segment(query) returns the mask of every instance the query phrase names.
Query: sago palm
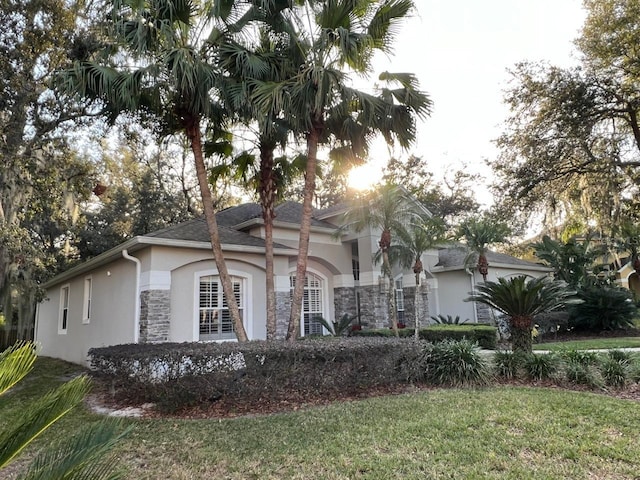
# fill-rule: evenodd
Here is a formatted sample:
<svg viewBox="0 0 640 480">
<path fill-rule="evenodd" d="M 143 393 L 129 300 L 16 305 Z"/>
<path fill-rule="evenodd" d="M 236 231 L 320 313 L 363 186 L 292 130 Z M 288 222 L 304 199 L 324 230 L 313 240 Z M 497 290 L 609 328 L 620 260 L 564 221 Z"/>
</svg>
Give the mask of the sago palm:
<svg viewBox="0 0 640 480">
<path fill-rule="evenodd" d="M 227 300 L 235 298 L 222 250 L 214 208 L 213 196 L 209 185 L 203 152 L 202 130 L 205 124 L 217 131 L 226 123 L 226 114 L 212 95 L 216 92 L 223 77 L 214 67 L 220 32 L 212 23 L 208 2 L 181 0 L 162 0 L 151 2 L 138 2 L 134 0 L 113 0 L 109 28 L 104 37 L 104 45 L 90 42 L 82 48 L 75 48 L 76 56 L 73 68 L 61 73 L 58 88 L 70 95 L 97 100 L 112 119 L 125 112 L 149 119 L 159 126 L 163 134 L 184 133 L 189 141 L 192 152 L 215 261 Z M 229 301 L 228 306 L 238 341 L 246 341 L 247 337 L 236 301 Z"/>
<path fill-rule="evenodd" d="M 292 44 L 300 53 L 295 75 L 280 82 L 259 82 L 252 98 L 263 112 L 279 109 L 286 112 L 296 134 L 305 139 L 307 147 L 307 166 L 304 185 L 303 204 L 295 282 L 287 338 L 293 341 L 298 333 L 306 271 L 313 198 L 315 193 L 318 146 L 332 144 L 349 152 L 352 157 L 361 158 L 366 154 L 368 143 L 376 132 L 381 132 L 388 142 L 398 141 L 405 148 L 415 139 L 415 115 L 427 115 L 431 103 L 426 95 L 418 91 L 415 78 L 409 74 L 380 76 L 382 81 L 396 82 L 393 88 L 384 88 L 374 95 L 362 92 L 348 86 L 349 78 L 347 71 L 366 75 L 371 68 L 371 58 L 376 49 L 388 53 L 397 26 L 409 13 L 413 7 L 412 0 L 308 0 L 291 3 L 284 15 L 289 18 L 294 29 L 288 33 Z"/>
<path fill-rule="evenodd" d="M 19 478 L 23 480 L 36 479 L 107 479 L 116 480 L 124 475 L 115 471 L 115 464 L 109 454 L 115 443 L 127 433 L 117 421 L 100 421 L 85 426 L 70 437 L 42 448 Z M 10 464 L 38 437 L 60 419 L 81 403 L 90 386 L 87 376 L 81 376 L 65 383 L 53 391 L 42 395 L 38 400 L 21 406 L 22 410 L 20 420 L 4 429 L 0 436 L 0 476 L 3 469 Z M 10 348 L 0 354 L 0 396 L 4 395 L 31 371 L 36 359 L 35 346 L 30 343 L 22 343 Z"/>
<path fill-rule="evenodd" d="M 479 284 L 466 301 L 472 301 L 482 303 L 502 313 L 508 317 L 511 334 L 512 347 L 514 351 L 520 351 L 528 353 L 532 352 L 532 330 L 534 316 L 559 309 L 569 304 L 580 303 L 574 296 L 576 292 L 568 288 L 566 282 L 551 279 L 547 277 L 536 278 L 520 275 L 509 278 L 499 278 L 497 282 L 489 281 Z"/>
</svg>

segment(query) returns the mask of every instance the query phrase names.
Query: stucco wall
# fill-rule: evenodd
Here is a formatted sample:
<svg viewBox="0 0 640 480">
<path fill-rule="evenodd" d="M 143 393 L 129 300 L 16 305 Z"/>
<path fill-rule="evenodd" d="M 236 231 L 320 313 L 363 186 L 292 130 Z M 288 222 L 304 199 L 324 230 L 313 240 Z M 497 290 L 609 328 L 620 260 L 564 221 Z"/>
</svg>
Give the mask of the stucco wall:
<svg viewBox="0 0 640 480">
<path fill-rule="evenodd" d="M 132 262 L 121 259 L 107 266 L 96 269 L 88 275 L 84 274 L 47 289 L 47 299 L 38 306 L 35 339 L 41 346 L 41 355 L 54 357 L 80 364 L 86 364 L 88 348 L 134 342 L 135 266 Z M 69 285 L 69 304 L 67 334 L 58 334 L 58 327 L 60 304 L 60 288 L 64 285 Z M 83 324 L 83 311 L 85 278 L 91 276 L 92 285 L 91 316 L 88 324 Z"/>
</svg>

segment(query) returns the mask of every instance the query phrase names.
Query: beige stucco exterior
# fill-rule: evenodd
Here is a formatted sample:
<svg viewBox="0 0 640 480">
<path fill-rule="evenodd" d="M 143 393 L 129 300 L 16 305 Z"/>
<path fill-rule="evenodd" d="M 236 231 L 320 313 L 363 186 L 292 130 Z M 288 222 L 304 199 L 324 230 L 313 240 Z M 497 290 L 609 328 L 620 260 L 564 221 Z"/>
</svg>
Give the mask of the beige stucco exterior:
<svg viewBox="0 0 640 480">
<path fill-rule="evenodd" d="M 41 354 L 85 364 L 89 348 L 125 343 L 163 341 L 179 342 L 200 341 L 201 313 L 199 301 L 201 278 L 218 274 L 209 243 L 156 236 L 134 238 L 107 252 L 58 276 L 46 284 L 47 299 L 38 306 L 35 337 L 42 347 Z M 379 231 L 366 230 L 336 237 L 332 224 L 338 224 L 338 214 L 323 218 L 323 227 L 312 227 L 308 269 L 321 283 L 320 314 L 329 321 L 358 312 L 365 325 L 387 326 L 386 292 L 380 266 L 373 263 L 372 258 L 378 247 Z M 415 275 L 409 270 L 394 269 L 395 279 L 401 279 L 409 294 L 413 289 L 413 298 L 407 297 L 407 305 L 415 305 L 420 298 L 420 325 L 427 323 L 429 316 L 441 314 L 476 320 L 473 305 L 463 301 L 479 278 L 470 275 L 463 268 L 445 269 L 438 267 L 438 249 L 423 255 L 425 288 L 415 289 Z M 266 339 L 265 260 L 263 246 L 223 245 L 228 271 L 242 286 L 241 307 L 245 328 L 250 339 Z M 281 302 L 278 323 L 286 327 L 289 312 L 286 305 L 290 298 L 290 277 L 295 275 L 299 229 L 296 224 L 276 223 L 274 230 L 276 298 Z M 491 265 L 490 279 L 523 272 L 523 267 Z M 62 289 L 68 289 L 69 296 L 66 331 L 60 329 Z M 263 232 L 258 219 L 242 230 L 257 239 Z M 87 277 L 91 279 L 90 321 L 85 321 Z M 545 273 L 549 269 L 528 268 L 528 274 Z M 369 303 L 360 309 L 360 301 Z"/>
</svg>

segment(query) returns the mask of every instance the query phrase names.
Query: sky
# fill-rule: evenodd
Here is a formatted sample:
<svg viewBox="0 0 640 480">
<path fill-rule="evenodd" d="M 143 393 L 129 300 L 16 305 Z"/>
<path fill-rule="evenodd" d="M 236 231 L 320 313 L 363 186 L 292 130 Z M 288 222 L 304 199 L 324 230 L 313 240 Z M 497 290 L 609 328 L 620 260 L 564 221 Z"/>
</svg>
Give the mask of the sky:
<svg viewBox="0 0 640 480">
<path fill-rule="evenodd" d="M 378 56 L 375 60 L 375 71 L 412 72 L 419 80 L 421 88 L 429 94 L 434 105 L 431 116 L 418 124 L 418 137 L 416 145 L 410 152 L 425 159 L 430 168 L 438 177 L 448 170 L 464 168 L 470 172 L 488 172 L 484 160 L 497 158 L 497 149 L 493 142 L 503 130 L 501 125 L 507 117 L 508 109 L 502 104 L 503 92 L 509 81 L 508 70 L 520 61 L 545 61 L 557 66 L 569 66 L 576 63 L 578 56 L 572 41 L 578 36 L 586 15 L 580 0 L 415 0 L 418 12 L 403 25 L 396 40 L 393 57 Z M 372 165 L 383 166 L 390 154 L 382 142 L 379 148 L 374 148 L 370 160 Z M 369 180 L 380 171 L 370 166 L 357 175 L 361 182 Z M 486 204 L 490 203 L 490 196 L 486 188 L 478 191 L 479 199 Z"/>
</svg>

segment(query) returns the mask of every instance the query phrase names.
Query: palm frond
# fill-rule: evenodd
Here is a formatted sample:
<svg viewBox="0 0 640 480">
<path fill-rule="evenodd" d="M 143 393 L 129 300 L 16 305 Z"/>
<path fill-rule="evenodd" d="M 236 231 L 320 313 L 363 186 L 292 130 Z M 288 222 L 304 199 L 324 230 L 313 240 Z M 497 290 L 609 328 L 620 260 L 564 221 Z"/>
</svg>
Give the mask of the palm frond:
<svg viewBox="0 0 640 480">
<path fill-rule="evenodd" d="M 20 422 L 11 426 L 0 434 L 0 468 L 4 467 L 14 459 L 21 451 L 44 431 L 82 401 L 85 395 L 89 391 L 90 385 L 89 379 L 85 376 L 81 376 L 63 384 L 55 390 L 45 395 L 26 409 Z"/>
<path fill-rule="evenodd" d="M 19 477 L 19 480 L 56 480 L 66 478 L 72 478 L 76 480 L 114 480 L 125 477 L 123 473 L 114 469 L 117 464 L 112 457 L 106 456 L 115 444 L 131 431 L 132 427 L 124 429 L 122 422 L 115 420 L 105 420 L 85 426 L 77 433 L 72 436 L 54 444 L 37 455 L 23 476 Z"/>
<path fill-rule="evenodd" d="M 30 342 L 18 342 L 13 346 L 6 349 L 0 355 L 0 395 L 4 394 L 30 372 L 37 357 L 35 350 L 35 346 Z"/>
</svg>

